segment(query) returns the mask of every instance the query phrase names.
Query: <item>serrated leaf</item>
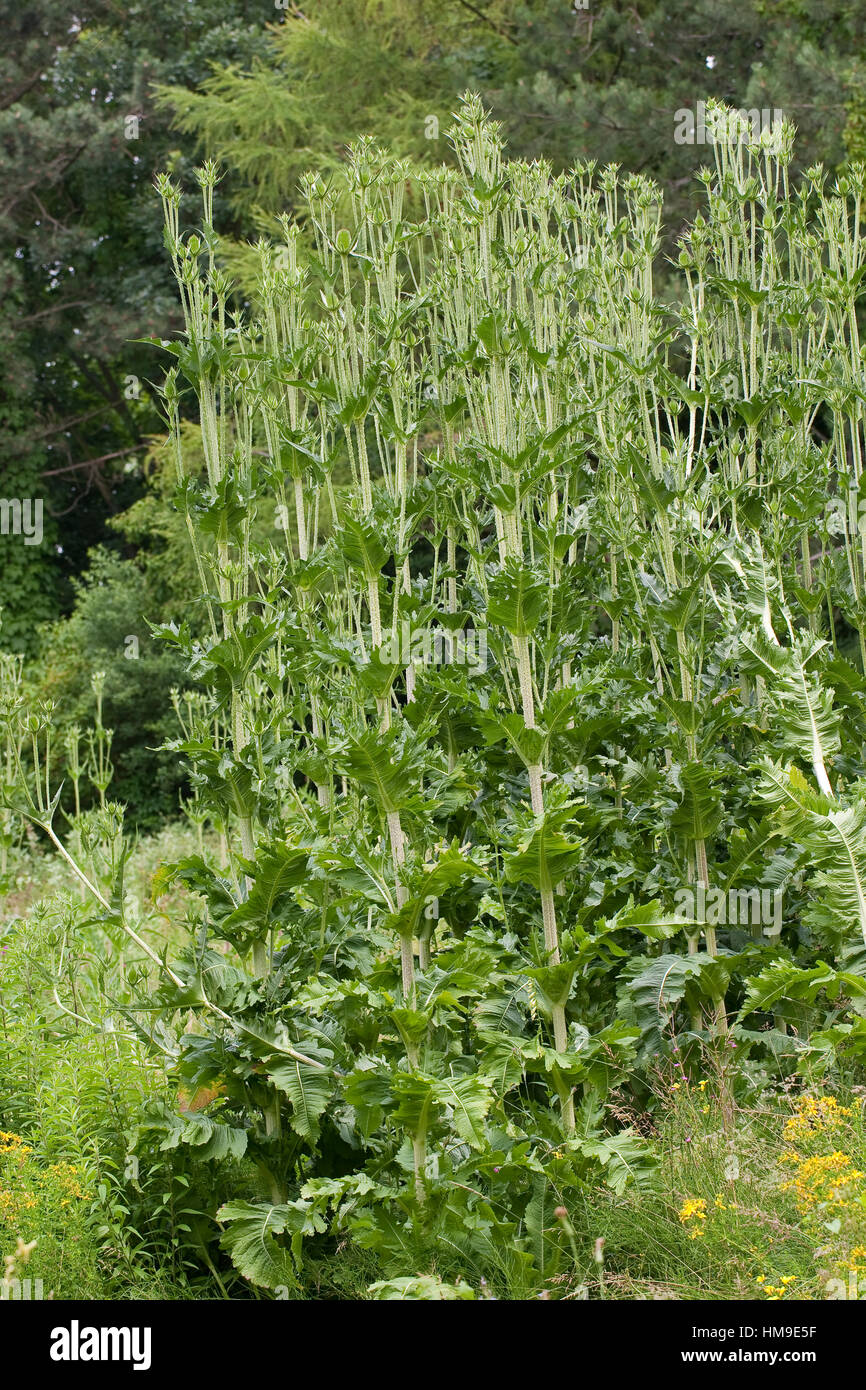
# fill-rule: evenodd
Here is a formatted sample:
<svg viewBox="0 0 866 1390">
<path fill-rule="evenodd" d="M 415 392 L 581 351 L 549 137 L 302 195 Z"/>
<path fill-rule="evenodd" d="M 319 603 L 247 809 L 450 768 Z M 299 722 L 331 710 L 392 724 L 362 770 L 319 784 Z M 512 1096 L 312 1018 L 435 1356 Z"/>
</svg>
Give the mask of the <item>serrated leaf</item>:
<svg viewBox="0 0 866 1390">
<path fill-rule="evenodd" d="M 216 1214 L 219 1221 L 229 1223 L 221 1238 L 221 1244 L 242 1276 L 257 1286 L 273 1289 L 283 1286 L 294 1288 L 299 1285 L 291 1253 L 277 1244 L 275 1237 L 297 1226 L 295 1214 L 288 1205 L 255 1204 L 244 1201 L 233 1201 L 223 1205 Z"/>
<path fill-rule="evenodd" d="M 288 1096 L 292 1106 L 290 1124 L 297 1134 L 312 1143 L 317 1139 L 319 1131 L 319 1119 L 325 1110 L 333 1092 L 333 1082 L 330 1073 L 307 1066 L 293 1059 L 272 1059 L 266 1064 L 267 1074 L 274 1085 Z"/>
</svg>

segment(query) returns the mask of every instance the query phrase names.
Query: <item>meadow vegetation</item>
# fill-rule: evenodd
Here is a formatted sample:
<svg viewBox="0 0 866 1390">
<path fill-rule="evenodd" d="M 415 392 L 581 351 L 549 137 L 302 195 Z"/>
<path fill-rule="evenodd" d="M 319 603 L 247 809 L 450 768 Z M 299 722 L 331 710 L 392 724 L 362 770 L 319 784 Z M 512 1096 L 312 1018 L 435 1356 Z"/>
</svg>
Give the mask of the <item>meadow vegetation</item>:
<svg viewBox="0 0 866 1390">
<path fill-rule="evenodd" d="M 149 706 L 135 711 L 130 597 L 102 557 L 65 641 L 84 671 L 114 603 L 113 674 L 93 668 L 74 709 L 16 654 L 1 656 L 0 1253 L 61 1297 L 477 1299 L 855 1298 L 866 1262 L 866 796 L 866 500 L 859 311 L 866 260 L 861 226 L 866 167 L 791 176 L 795 131 L 786 121 L 760 133 L 710 102 L 720 132 L 698 177 L 703 199 L 658 290 L 664 200 L 652 180 L 588 161 L 561 175 L 543 161 L 510 160 L 478 97 L 465 96 L 452 125 L 453 163 L 431 168 L 358 139 L 339 168 L 305 174 L 298 206 L 228 264 L 213 220 L 221 175 L 212 161 L 197 170 L 202 213 L 188 228 L 179 186 L 157 179 L 184 330 L 153 341 L 166 433 L 151 444 L 153 495 L 119 521 L 129 535 L 158 515 L 163 535 L 141 582 L 155 596 L 183 564 L 187 610 L 154 625 Z M 150 783 L 179 800 L 174 821 L 119 794 Z"/>
</svg>

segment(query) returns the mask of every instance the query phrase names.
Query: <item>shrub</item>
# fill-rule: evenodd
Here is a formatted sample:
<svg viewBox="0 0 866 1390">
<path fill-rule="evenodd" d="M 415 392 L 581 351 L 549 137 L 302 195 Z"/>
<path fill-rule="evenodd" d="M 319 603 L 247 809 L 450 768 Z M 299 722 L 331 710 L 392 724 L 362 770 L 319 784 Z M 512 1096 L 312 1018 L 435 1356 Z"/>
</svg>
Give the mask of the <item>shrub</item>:
<svg viewBox="0 0 866 1390">
<path fill-rule="evenodd" d="M 93 722 L 93 671 L 105 672 L 103 722 L 113 733 L 111 755 L 114 771 L 111 794 L 130 807 L 134 826 L 147 830 L 179 812 L 178 796 L 185 780 L 174 759 L 155 751 L 177 731 L 170 700 L 171 689 L 183 681 L 183 668 L 177 657 L 152 640 L 148 625 L 149 618 L 161 616 L 150 607 L 150 592 L 138 565 L 103 550 L 95 550 L 86 577 L 76 586 L 76 604 L 70 617 L 49 627 L 43 634 L 39 670 L 39 695 L 55 702 L 58 760 L 61 755 L 64 731 L 75 724 L 86 730 Z"/>
</svg>

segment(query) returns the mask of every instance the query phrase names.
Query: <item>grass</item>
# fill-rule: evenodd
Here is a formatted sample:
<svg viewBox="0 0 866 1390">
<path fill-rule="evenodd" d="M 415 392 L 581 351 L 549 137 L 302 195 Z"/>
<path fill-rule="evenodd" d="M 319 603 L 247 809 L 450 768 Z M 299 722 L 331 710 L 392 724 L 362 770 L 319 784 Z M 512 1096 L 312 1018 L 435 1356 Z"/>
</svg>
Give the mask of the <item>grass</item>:
<svg viewBox="0 0 866 1390">
<path fill-rule="evenodd" d="M 43 1290 L 57 1298 L 127 1299 L 216 1297 L 220 1291 L 196 1249 L 189 1209 L 199 1203 L 186 1197 L 196 1180 L 195 1165 L 173 1169 L 168 1158 L 139 1182 L 129 1164 L 135 1128 L 146 1100 L 177 1101 L 164 1070 L 139 1038 L 125 1028 L 111 1001 L 122 989 L 129 961 L 83 906 L 78 918 L 70 911 L 68 875 L 56 858 L 29 844 L 16 858 L 16 882 L 0 916 L 0 1186 L 0 1258 L 14 1261 L 16 1277 L 42 1280 Z M 180 889 L 162 904 L 162 922 L 150 902 L 150 884 L 157 867 L 166 858 L 193 852 L 195 832 L 175 824 L 135 845 L 125 885 L 139 912 L 169 940 Z"/>
<path fill-rule="evenodd" d="M 694 1082 L 673 1074 L 659 1085 L 656 1124 L 651 1142 L 660 1164 L 650 1191 L 629 1190 L 622 1196 L 588 1194 L 584 1204 L 570 1213 L 584 1258 L 573 1276 L 568 1276 L 566 1295 L 629 1299 L 730 1300 L 819 1300 L 850 1296 L 851 1281 L 866 1277 L 866 1125 L 863 1113 L 864 1087 L 837 1094 L 782 1085 L 769 1087 L 739 1104 L 721 1092 L 713 1072 Z M 603 1241 L 603 1272 L 591 1257 L 598 1239 Z"/>
</svg>

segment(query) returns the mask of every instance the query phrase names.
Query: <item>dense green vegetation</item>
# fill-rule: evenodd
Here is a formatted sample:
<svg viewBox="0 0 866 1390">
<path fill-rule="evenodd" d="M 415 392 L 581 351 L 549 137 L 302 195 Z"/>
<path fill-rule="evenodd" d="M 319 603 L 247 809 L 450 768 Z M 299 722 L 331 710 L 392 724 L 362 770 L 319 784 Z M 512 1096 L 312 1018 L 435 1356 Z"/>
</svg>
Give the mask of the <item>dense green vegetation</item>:
<svg viewBox="0 0 866 1390">
<path fill-rule="evenodd" d="M 8 534 L 0 651 L 0 1240 L 10 1276 L 92 1298 L 850 1298 L 866 1258 L 866 1148 L 860 1099 L 866 1032 L 866 537 L 863 522 L 862 194 L 858 10 L 839 6 L 821 67 L 803 78 L 822 31 L 809 4 L 752 4 L 710 35 L 711 6 L 682 6 L 677 64 L 659 66 L 662 7 L 322 3 L 302 13 L 188 6 L 186 50 L 142 8 L 96 7 L 58 44 L 65 19 L 27 19 L 9 82 L 11 200 L 6 228 L 15 247 L 6 492 L 51 497 L 41 547 Z M 150 145 L 117 177 L 105 159 L 135 113 Z M 678 144 L 673 133 L 699 101 L 706 144 Z M 42 140 L 47 202 L 26 175 Z"/>
</svg>

